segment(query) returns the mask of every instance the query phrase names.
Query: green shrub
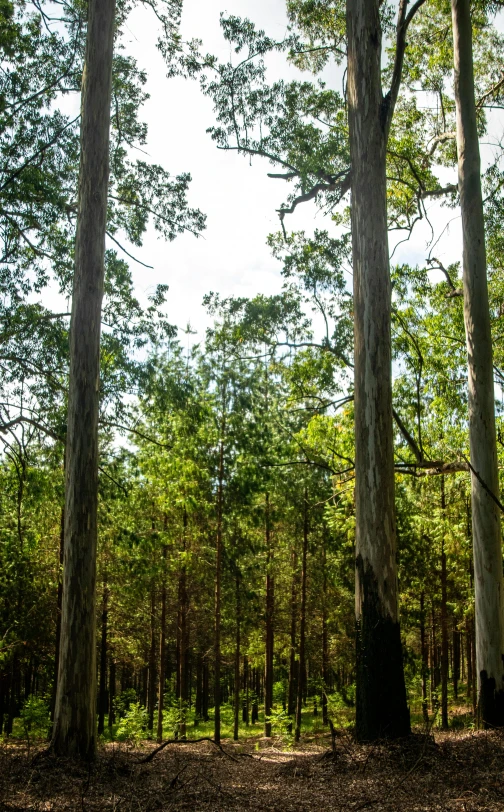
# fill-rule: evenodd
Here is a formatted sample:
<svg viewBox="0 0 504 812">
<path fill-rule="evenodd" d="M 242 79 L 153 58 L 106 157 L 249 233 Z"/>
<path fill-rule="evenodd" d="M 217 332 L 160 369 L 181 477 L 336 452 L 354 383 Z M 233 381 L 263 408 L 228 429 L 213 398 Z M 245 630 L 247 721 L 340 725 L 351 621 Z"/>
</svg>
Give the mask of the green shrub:
<svg viewBox="0 0 504 812">
<path fill-rule="evenodd" d="M 137 702 L 130 704 L 128 709 L 124 714 L 117 725 L 116 734 L 117 741 L 125 741 L 135 745 L 147 737 L 147 725 L 148 721 L 146 709 Z"/>
<path fill-rule="evenodd" d="M 51 724 L 49 706 L 44 700 L 32 694 L 25 702 L 21 711 L 20 715 L 24 732 L 28 741 L 32 738 L 45 738 L 49 735 Z"/>
</svg>

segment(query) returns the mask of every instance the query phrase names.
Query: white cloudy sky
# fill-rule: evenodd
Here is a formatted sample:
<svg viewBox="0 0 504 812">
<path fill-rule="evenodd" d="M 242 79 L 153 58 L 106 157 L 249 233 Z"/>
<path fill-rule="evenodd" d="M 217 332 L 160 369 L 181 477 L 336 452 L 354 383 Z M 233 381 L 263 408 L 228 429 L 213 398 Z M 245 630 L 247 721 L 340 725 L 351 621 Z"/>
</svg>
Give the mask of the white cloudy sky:
<svg viewBox="0 0 504 812">
<path fill-rule="evenodd" d="M 268 234 L 278 229 L 278 220 L 275 210 L 284 199 L 283 181 L 266 178 L 271 168 L 266 161 L 257 159 L 252 162 L 242 156 L 218 150 L 205 131 L 214 123 L 211 101 L 202 96 L 197 82 L 166 78 L 162 58 L 155 48 L 156 27 L 149 12 L 144 9 L 135 11 L 129 20 L 125 39 L 128 49 L 147 72 L 150 97 L 143 111 L 149 126 L 148 153 L 152 161 L 161 164 L 173 174 L 189 171 L 193 177 L 189 201 L 207 214 L 207 228 L 202 238 L 196 239 L 190 234 L 181 235 L 172 243 L 161 242 L 152 231 L 148 232 L 142 250 L 132 249 L 144 263 L 155 266 L 153 271 L 133 265 L 138 290 L 148 293 L 159 281 L 169 285 L 168 313 L 172 322 L 183 329 L 189 321 L 201 336 L 207 321 L 201 304 L 203 295 L 212 290 L 225 295 L 251 296 L 258 292 L 270 294 L 281 289 L 280 264 L 272 258 L 265 243 Z M 281 39 L 286 30 L 285 0 L 226 0 L 194 0 L 184 0 L 182 31 L 184 38 L 200 38 L 204 44 L 204 51 L 216 54 L 223 60 L 229 57 L 229 47 L 220 34 L 219 15 L 221 11 L 248 17 L 275 38 Z M 316 210 L 314 202 L 302 205 L 287 223 L 290 229 L 330 228 L 331 222 Z M 420 224 L 408 245 L 400 246 L 393 259 L 422 262 L 430 230 Z M 459 221 L 455 221 L 435 255 L 453 262 L 460 246 Z M 297 74 L 280 56 L 273 61 L 271 76 L 288 78 Z M 341 84 L 335 69 L 324 78 Z M 434 219 L 447 218 L 434 209 Z"/>
</svg>

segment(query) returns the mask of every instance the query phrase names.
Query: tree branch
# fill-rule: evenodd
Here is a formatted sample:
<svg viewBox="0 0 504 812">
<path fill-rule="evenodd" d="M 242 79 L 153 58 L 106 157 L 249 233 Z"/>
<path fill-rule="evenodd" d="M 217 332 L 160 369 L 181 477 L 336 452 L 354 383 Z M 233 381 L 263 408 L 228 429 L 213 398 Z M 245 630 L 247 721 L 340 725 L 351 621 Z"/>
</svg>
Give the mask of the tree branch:
<svg viewBox="0 0 504 812">
<path fill-rule="evenodd" d="M 393 115 L 399 92 L 401 82 L 404 57 L 406 46 L 406 36 L 409 25 L 411 21 L 425 0 L 416 0 L 408 13 L 407 8 L 409 0 L 400 0 L 398 16 L 396 39 L 396 50 L 395 59 L 390 89 L 383 100 L 384 110 L 384 127 L 386 139 L 388 137 Z"/>
</svg>

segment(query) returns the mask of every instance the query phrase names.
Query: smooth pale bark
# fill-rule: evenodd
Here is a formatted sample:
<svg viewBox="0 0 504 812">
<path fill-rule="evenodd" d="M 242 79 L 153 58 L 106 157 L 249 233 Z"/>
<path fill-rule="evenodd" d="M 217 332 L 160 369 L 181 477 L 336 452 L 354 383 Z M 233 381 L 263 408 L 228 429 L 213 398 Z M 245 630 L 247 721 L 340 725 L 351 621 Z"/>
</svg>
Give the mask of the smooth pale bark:
<svg viewBox="0 0 504 812">
<path fill-rule="evenodd" d="M 351 211 L 354 290 L 355 386 L 356 558 L 356 735 L 362 741 L 407 735 L 411 730 L 405 688 L 398 611 L 391 376 L 391 289 L 389 265 L 386 194 L 386 151 L 389 103 L 385 104 L 381 83 L 382 39 L 378 0 L 347 0 L 349 122 L 352 183 Z"/>
<path fill-rule="evenodd" d="M 476 666 L 478 681 L 480 715 L 485 726 L 504 725 L 504 644 L 502 551 L 499 507 L 483 485 L 481 480 L 495 497 L 499 497 L 499 485 L 496 440 L 492 343 L 487 284 L 485 234 L 481 185 L 479 142 L 477 129 L 472 48 L 472 30 L 469 0 L 451 0 L 454 46 L 455 89 L 457 124 L 458 172 L 463 236 L 463 270 L 464 314 L 468 361 L 470 455 L 473 469 L 471 494 L 474 564 L 476 636 Z"/>
<path fill-rule="evenodd" d="M 53 751 L 64 756 L 94 757 L 96 748 L 96 654 L 95 603 L 97 526 L 99 367 L 101 318 L 104 278 L 104 260 L 109 170 L 109 141 L 115 0 L 89 0 L 85 67 L 82 84 L 81 141 L 77 226 L 70 340 L 69 402 L 67 427 L 65 528 L 62 621 L 58 681 L 52 742 Z"/>
</svg>

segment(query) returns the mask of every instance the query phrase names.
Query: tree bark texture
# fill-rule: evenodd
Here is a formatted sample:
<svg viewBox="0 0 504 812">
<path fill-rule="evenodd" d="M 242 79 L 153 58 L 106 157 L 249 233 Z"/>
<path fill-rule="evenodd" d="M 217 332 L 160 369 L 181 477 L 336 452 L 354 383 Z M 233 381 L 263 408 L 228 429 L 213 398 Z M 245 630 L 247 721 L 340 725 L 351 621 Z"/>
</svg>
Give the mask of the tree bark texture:
<svg viewBox="0 0 504 812">
<path fill-rule="evenodd" d="M 89 0 L 86 54 L 82 85 L 81 140 L 75 266 L 70 334 L 70 359 L 66 462 L 65 539 L 60 661 L 52 741 L 52 751 L 63 756 L 94 757 L 96 748 L 96 654 L 95 603 L 97 526 L 99 369 L 101 318 L 104 278 L 104 259 L 109 169 L 109 148 L 112 66 L 115 14 L 115 0 Z"/>
<path fill-rule="evenodd" d="M 362 742 L 384 737 L 397 737 L 410 733 L 410 721 L 406 698 L 398 612 L 391 375 L 391 289 L 389 267 L 386 194 L 387 107 L 381 88 L 381 29 L 378 0 L 347 0 L 349 125 L 352 181 L 351 211 L 354 289 L 355 386 L 356 554 L 356 736 Z"/>
<path fill-rule="evenodd" d="M 500 510 L 486 488 L 497 498 L 499 494 L 494 399 L 493 358 L 487 283 L 485 236 L 480 170 L 480 159 L 474 88 L 470 0 L 451 0 L 454 46 L 455 92 L 457 119 L 458 179 L 460 196 L 463 238 L 463 271 L 464 313 L 468 359 L 469 423 L 471 464 L 473 468 L 471 490 L 475 588 L 476 652 L 480 715 L 485 726 L 504 725 L 504 644 L 503 587 Z"/>
</svg>

